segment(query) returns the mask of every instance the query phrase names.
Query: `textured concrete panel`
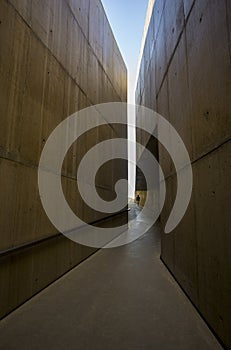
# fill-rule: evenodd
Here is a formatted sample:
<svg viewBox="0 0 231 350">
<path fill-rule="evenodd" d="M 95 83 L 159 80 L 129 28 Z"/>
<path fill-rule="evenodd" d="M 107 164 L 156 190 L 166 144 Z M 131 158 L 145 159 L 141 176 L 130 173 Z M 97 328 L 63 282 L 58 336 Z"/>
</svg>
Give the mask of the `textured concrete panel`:
<svg viewBox="0 0 231 350">
<path fill-rule="evenodd" d="M 196 1 L 189 18 L 187 28 L 186 26 L 189 83 L 192 102 L 192 132 L 193 138 L 194 160 L 203 153 L 212 149 L 230 137 L 231 123 L 230 113 L 231 109 L 230 88 L 230 82 L 231 70 L 229 52 L 229 45 L 227 29 L 227 18 L 225 0 L 217 1 Z"/>
<path fill-rule="evenodd" d="M 169 67 L 168 74 L 168 85 L 169 107 L 170 122 L 176 129 L 183 141 L 191 157 L 193 155 L 192 136 L 192 122 L 191 101 L 191 97 L 189 89 L 188 74 L 188 67 L 187 56 L 186 43 L 185 32 L 183 32 L 182 37 L 180 41 L 176 52 L 173 58 Z"/>
<path fill-rule="evenodd" d="M 155 40 L 156 40 L 159 34 L 160 27 L 160 23 L 162 19 L 163 11 L 165 6 L 166 0 L 155 0 L 154 5 L 155 10 L 153 12 L 154 23 L 155 33 Z"/>
<path fill-rule="evenodd" d="M 175 49 L 180 36 L 181 35 L 184 24 L 184 15 L 183 0 L 174 1 L 170 0 L 166 0 L 164 9 L 163 14 L 165 30 L 166 50 L 166 57 L 168 64 Z"/>
<path fill-rule="evenodd" d="M 231 243 L 230 234 L 230 207 L 231 195 L 230 191 L 231 163 L 231 142 L 229 141 L 222 146 L 217 150 L 198 161 L 195 165 L 195 185 L 196 215 L 196 230 L 198 245 L 197 255 L 198 257 L 198 271 L 199 307 L 203 314 L 220 336 L 228 347 L 230 346 L 231 302 L 230 295 L 231 277 L 230 273 L 231 269 L 230 250 L 229 248 Z"/>
<path fill-rule="evenodd" d="M 10 256 L 1 257 L 0 272 L 0 279 L 2 285 L 0 289 L 1 301 L 1 317 L 8 313 L 12 310 L 16 308 L 23 302 L 42 289 L 94 252 L 94 250 L 88 247 L 78 245 L 63 237 L 62 235 L 50 241 L 44 242 L 28 249 L 25 249 L 18 253 Z"/>
<path fill-rule="evenodd" d="M 175 243 L 174 236 L 173 232 L 168 234 L 162 234 L 161 239 L 161 256 L 164 261 L 168 267 L 171 271 L 174 271 L 175 263 Z M 161 214 L 161 222 L 163 226 L 163 228 L 165 223 L 166 223 L 171 211 L 174 202 L 175 186 L 175 179 L 172 175 L 171 177 L 169 177 L 165 180 L 166 190 L 166 199 Z"/>
<path fill-rule="evenodd" d="M 164 22 L 164 17 L 161 17 L 159 30 L 158 31 L 156 40 L 155 61 L 155 79 L 156 89 L 157 95 L 159 91 L 166 71 L 167 66 L 166 45 L 165 29 Z"/>
<path fill-rule="evenodd" d="M 42 207 L 38 192 L 37 177 L 37 168 L 42 149 L 50 134 L 59 123 L 70 115 L 79 110 L 98 103 L 127 101 L 127 71 L 100 0 L 62 0 L 58 1 L 16 0 L 2 0 L 0 4 L 0 75 L 1 79 L 0 96 L 0 179 L 3 189 L 0 194 L 1 203 L 5 203 L 0 214 L 1 241 L 0 245 L 1 273 L 1 295 L 0 318 L 9 312 L 95 251 L 95 249 L 80 246 L 57 236 L 57 231 L 50 222 Z M 84 204 L 77 190 L 76 173 L 79 162 L 88 149 L 101 141 L 115 137 L 126 137 L 126 128 L 118 126 L 114 128 L 109 124 L 102 128 L 96 128 L 74 143 L 68 152 L 63 163 L 62 174 L 63 190 L 71 207 L 82 218 L 89 222 L 101 219 L 108 214 L 96 212 Z M 106 171 L 99 173 L 96 186 L 103 197 L 110 200 L 114 197 L 114 180 L 127 177 L 127 167 L 125 162 L 118 164 L 112 162 L 106 165 Z"/>
<path fill-rule="evenodd" d="M 222 0 L 211 1 L 207 0 L 155 1 L 152 16 L 154 17 L 155 39 L 147 32 L 145 47 L 154 47 L 154 51 L 151 55 L 144 49 L 142 62 L 147 62 L 147 71 L 146 76 L 141 64 L 136 93 L 136 103 L 152 106 L 174 126 L 185 143 L 191 159 L 194 177 L 193 193 L 187 212 L 177 227 L 168 235 L 162 234 L 161 257 L 217 335 L 229 349 L 231 345 L 230 332 L 231 325 L 230 312 L 231 308 L 230 301 L 231 270 L 229 257 L 230 237 L 230 188 L 229 184 L 231 121 L 231 71 L 230 38 L 231 8 L 230 1 Z M 163 228 L 168 218 L 175 198 L 177 188 L 175 170 L 169 155 L 162 145 L 158 145 L 158 151 L 153 147 L 152 151 L 159 160 L 166 178 L 167 191 L 165 204 L 161 216 L 161 221 Z M 155 69 L 149 69 L 155 63 Z M 141 184 L 139 178 L 137 184 Z"/>
<path fill-rule="evenodd" d="M 170 121 L 169 107 L 169 103 L 168 98 L 169 100 L 168 89 L 168 77 L 167 75 L 159 92 L 157 99 L 157 111 L 165 118 L 169 121 Z M 163 171 L 166 176 L 170 174 L 172 172 L 173 168 L 172 162 L 170 158 L 168 153 L 162 144 L 158 143 L 158 148 L 159 162 L 161 166 Z"/>
</svg>

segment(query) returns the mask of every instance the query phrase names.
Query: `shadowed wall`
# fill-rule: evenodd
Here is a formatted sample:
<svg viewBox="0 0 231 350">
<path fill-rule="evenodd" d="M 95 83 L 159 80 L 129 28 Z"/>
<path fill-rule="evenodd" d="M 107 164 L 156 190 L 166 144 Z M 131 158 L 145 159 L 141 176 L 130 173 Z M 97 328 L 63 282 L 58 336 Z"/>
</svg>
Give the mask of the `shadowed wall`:
<svg viewBox="0 0 231 350">
<path fill-rule="evenodd" d="M 96 250 L 76 244 L 58 234 L 43 210 L 38 193 L 37 170 L 40 154 L 49 135 L 61 121 L 76 111 L 98 103 L 120 101 L 126 102 L 127 90 L 127 72 L 100 0 L 47 0 L 41 1 L 1 0 L 0 5 L 0 75 L 1 79 L 0 96 L 0 181 L 1 185 L 0 198 L 1 205 L 0 218 L 0 279 L 1 283 L 0 294 L 0 316 L 3 316 L 63 274 Z M 101 128 L 97 128 L 84 135 L 73 144 L 64 161 L 62 172 L 62 180 L 63 190 L 72 209 L 87 223 L 100 219 L 107 215 L 93 211 L 83 203 L 76 189 L 76 171 L 79 161 L 85 152 L 100 141 L 115 137 L 126 137 L 126 127 L 115 126 L 107 124 Z M 127 166 L 125 162 L 119 165 L 112 162 L 97 177 L 97 190 L 102 197 L 108 200 L 114 198 L 114 181 L 118 178 L 127 178 Z"/>
<path fill-rule="evenodd" d="M 227 347 L 231 347 L 230 331 L 231 327 L 231 300 L 230 296 L 231 272 L 230 248 L 231 244 L 231 221 L 230 217 L 231 199 L 230 181 L 231 173 L 231 54 L 230 46 L 231 29 L 231 6 L 229 0 L 155 0 L 142 58 L 136 92 L 136 103 L 143 105 L 155 110 L 166 118 L 176 129 L 185 143 L 191 159 L 194 179 L 192 197 L 186 214 L 175 230 L 168 235 L 162 234 L 161 257 L 212 328 Z M 163 228 L 173 206 L 176 193 L 176 178 L 174 165 L 163 146 L 158 145 L 158 151 L 153 150 L 161 165 L 165 175 L 167 190 L 164 210 L 161 215 L 161 221 Z M 141 130 L 137 130 L 137 141 L 148 144 Z"/>
</svg>

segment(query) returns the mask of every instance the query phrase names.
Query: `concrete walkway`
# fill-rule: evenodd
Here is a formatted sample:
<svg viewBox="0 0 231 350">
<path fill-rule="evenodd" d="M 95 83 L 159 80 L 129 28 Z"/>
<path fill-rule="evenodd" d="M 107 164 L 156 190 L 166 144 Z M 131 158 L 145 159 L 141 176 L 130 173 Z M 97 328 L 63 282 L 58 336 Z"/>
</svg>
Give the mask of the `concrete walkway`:
<svg viewBox="0 0 231 350">
<path fill-rule="evenodd" d="M 160 247 L 158 228 L 154 228 L 142 237 L 131 244 L 118 248 L 101 250 L 78 266 L 70 272 L 5 318 L 0 324 L 0 349 L 7 350 L 75 349 L 82 350 L 137 350 L 205 350 L 222 349 L 203 321 L 159 259 Z M 134 216 L 134 208 L 129 215 Z"/>
</svg>

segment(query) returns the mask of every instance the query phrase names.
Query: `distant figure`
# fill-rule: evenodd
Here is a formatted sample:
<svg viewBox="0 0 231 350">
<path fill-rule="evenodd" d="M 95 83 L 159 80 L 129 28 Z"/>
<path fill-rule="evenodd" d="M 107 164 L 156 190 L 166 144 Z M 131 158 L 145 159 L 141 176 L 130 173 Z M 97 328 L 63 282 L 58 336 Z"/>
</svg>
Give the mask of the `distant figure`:
<svg viewBox="0 0 231 350">
<path fill-rule="evenodd" d="M 139 193 L 136 198 L 136 202 L 139 207 L 140 199 Z"/>
</svg>

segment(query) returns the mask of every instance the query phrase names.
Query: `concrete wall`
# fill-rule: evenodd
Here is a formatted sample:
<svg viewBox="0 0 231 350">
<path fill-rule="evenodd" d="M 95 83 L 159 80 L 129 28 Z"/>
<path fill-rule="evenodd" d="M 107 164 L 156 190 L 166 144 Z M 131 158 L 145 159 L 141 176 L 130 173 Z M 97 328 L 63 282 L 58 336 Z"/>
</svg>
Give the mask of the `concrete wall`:
<svg viewBox="0 0 231 350">
<path fill-rule="evenodd" d="M 231 297 L 231 261 L 230 257 L 231 237 L 231 220 L 230 216 L 231 190 L 230 186 L 231 170 L 231 52 L 230 44 L 231 32 L 231 6 L 229 0 L 156 0 L 154 6 L 145 43 L 136 93 L 136 103 L 152 108 L 169 120 L 179 133 L 186 145 L 192 162 L 194 180 L 192 197 L 186 214 L 176 229 L 169 235 L 162 234 L 161 257 L 212 328 L 227 347 L 231 348 Z M 159 145 L 158 152 L 154 152 L 158 157 L 166 178 L 167 192 L 164 210 L 160 216 L 163 228 L 174 202 L 176 191 L 176 182 L 175 169 L 169 156 L 163 147 Z M 137 131 L 138 140 L 142 140 L 142 132 Z"/>
<path fill-rule="evenodd" d="M 53 281 L 95 251 L 95 249 L 78 245 L 58 234 L 46 216 L 39 198 L 37 179 L 37 167 L 42 149 L 49 135 L 58 124 L 69 115 L 85 107 L 99 103 L 117 101 L 126 101 L 127 89 L 127 72 L 100 0 L 1 0 L 0 5 L 0 76 L 1 80 L 0 91 L 0 181 L 1 185 L 0 198 L 1 207 L 0 216 L 0 316 L 3 316 Z M 126 137 L 126 128 L 112 126 L 108 124 L 81 137 L 71 148 L 65 159 L 62 173 L 63 190 L 72 209 L 85 221 L 91 222 L 106 216 L 92 210 L 83 203 L 76 189 L 76 168 L 80 159 L 88 149 L 102 140 L 114 137 Z M 107 165 L 109 177 L 105 178 L 105 170 L 97 179 L 98 192 L 107 199 L 113 198 L 113 179 L 127 176 L 127 168 L 124 162 L 122 166 L 112 163 Z"/>
</svg>

